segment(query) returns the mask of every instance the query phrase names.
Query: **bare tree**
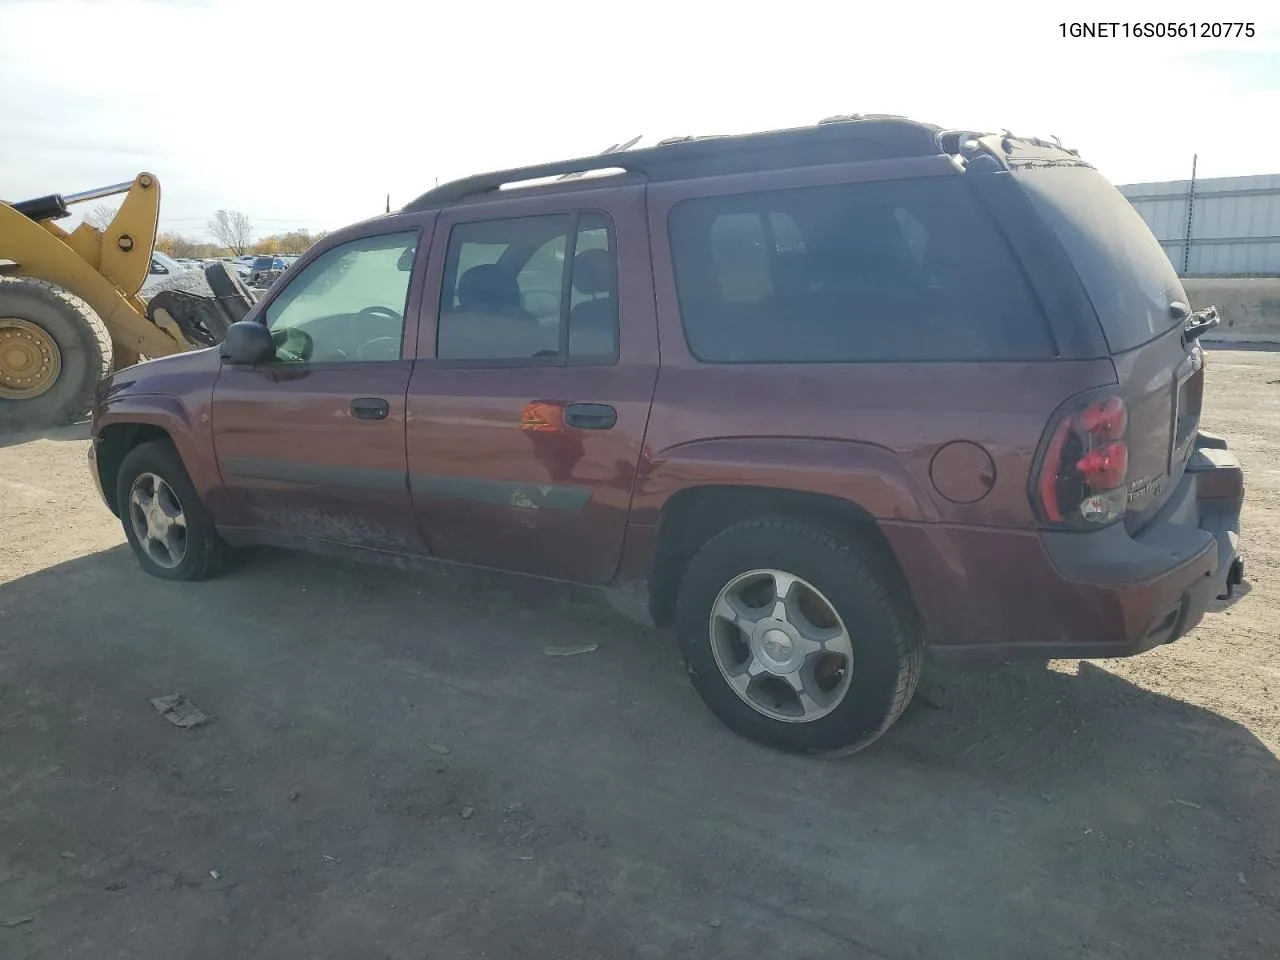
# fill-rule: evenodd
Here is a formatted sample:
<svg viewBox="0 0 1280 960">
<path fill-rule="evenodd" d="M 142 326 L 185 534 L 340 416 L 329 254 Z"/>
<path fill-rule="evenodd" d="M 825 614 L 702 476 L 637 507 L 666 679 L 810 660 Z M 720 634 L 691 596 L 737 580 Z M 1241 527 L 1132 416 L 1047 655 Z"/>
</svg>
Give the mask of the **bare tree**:
<svg viewBox="0 0 1280 960">
<path fill-rule="evenodd" d="M 252 226 L 248 215 L 238 211 L 218 210 L 214 218 L 207 222 L 207 231 L 236 256 L 243 255 L 252 241 Z"/>
<path fill-rule="evenodd" d="M 90 210 L 83 218 L 85 222 L 99 230 L 104 231 L 114 218 L 118 209 L 105 203 L 99 203 Z"/>
</svg>

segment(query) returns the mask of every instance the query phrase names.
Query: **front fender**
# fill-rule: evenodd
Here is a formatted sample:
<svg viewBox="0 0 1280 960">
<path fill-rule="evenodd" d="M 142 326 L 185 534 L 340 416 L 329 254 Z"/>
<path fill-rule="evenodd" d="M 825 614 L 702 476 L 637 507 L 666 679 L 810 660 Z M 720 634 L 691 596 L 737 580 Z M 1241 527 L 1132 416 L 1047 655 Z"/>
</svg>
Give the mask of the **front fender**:
<svg viewBox="0 0 1280 960">
<path fill-rule="evenodd" d="M 95 448 L 99 446 L 104 436 L 111 436 L 111 428 L 121 426 L 146 427 L 161 430 L 172 440 L 201 499 L 206 501 L 220 486 L 220 477 L 212 448 L 208 417 L 193 415 L 180 398 L 166 395 L 135 394 L 113 397 L 108 394 L 95 409 L 92 424 L 92 435 Z"/>
<path fill-rule="evenodd" d="M 855 503 L 877 520 L 934 521 L 941 519 L 936 504 L 899 456 L 884 447 L 855 441 L 759 437 L 739 437 L 697 441 L 672 447 L 652 455 L 642 469 L 633 499 L 632 520 L 638 523 L 655 523 L 667 499 L 686 489 L 703 486 L 755 486 L 826 495 Z"/>
</svg>

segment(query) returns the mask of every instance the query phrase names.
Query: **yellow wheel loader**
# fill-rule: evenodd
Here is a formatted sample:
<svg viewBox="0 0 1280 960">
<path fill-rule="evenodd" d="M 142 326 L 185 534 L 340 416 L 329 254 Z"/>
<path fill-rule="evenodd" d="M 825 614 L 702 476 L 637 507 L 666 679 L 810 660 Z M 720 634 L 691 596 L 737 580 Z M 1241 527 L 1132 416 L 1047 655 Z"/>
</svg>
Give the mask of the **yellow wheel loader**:
<svg viewBox="0 0 1280 960">
<path fill-rule="evenodd" d="M 252 295 L 227 264 L 221 262 L 174 278 L 145 302 L 137 295 L 149 272 L 158 221 L 160 186 L 156 176 L 143 172 L 131 181 L 69 195 L 55 194 L 17 203 L 0 202 L 0 429 L 37 429 L 81 420 L 92 406 L 96 384 L 106 374 L 140 360 L 217 344 L 231 322 L 241 319 L 253 302 Z M 69 215 L 69 205 L 121 194 L 126 195 L 111 223 L 102 231 L 84 222 L 69 233 L 54 222 Z"/>
</svg>

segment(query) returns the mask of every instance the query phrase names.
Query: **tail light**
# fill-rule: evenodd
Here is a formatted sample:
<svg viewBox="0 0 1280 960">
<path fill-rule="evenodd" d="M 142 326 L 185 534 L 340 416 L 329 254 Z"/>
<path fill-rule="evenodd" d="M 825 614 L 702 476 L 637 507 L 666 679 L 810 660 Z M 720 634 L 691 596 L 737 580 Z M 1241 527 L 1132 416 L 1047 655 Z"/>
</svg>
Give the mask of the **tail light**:
<svg viewBox="0 0 1280 960">
<path fill-rule="evenodd" d="M 1127 501 L 1128 439 L 1128 414 L 1124 400 L 1116 396 L 1106 395 L 1085 398 L 1061 410 L 1048 432 L 1049 439 L 1042 453 L 1033 485 L 1033 499 L 1042 518 L 1053 525 L 1091 529 L 1123 518 Z"/>
</svg>

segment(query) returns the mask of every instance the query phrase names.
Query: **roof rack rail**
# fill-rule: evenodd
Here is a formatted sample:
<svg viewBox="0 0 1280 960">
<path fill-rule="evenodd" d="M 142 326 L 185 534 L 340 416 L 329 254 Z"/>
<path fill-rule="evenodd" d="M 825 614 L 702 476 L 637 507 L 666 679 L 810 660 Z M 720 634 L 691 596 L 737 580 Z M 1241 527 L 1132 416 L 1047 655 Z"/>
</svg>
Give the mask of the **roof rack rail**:
<svg viewBox="0 0 1280 960">
<path fill-rule="evenodd" d="M 818 121 L 819 125 L 825 124 L 872 120 L 909 120 L 909 118 L 900 115 L 872 113 L 868 114 L 858 113 L 845 114 L 829 116 Z"/>
<path fill-rule="evenodd" d="M 497 190 L 505 185 L 527 181 L 560 178 L 597 170 L 618 168 L 631 173 L 645 173 L 642 169 L 634 168 L 627 162 L 625 153 L 619 152 L 475 175 L 450 182 L 426 192 L 404 207 L 402 212 L 413 212 L 430 207 L 446 205 L 470 197 Z"/>
<path fill-rule="evenodd" d="M 556 182 L 594 171 L 615 169 L 653 181 L 852 161 L 936 155 L 940 152 L 936 137 L 939 127 L 889 115 L 863 115 L 855 122 L 839 122 L 738 135 L 672 138 L 652 147 L 614 151 L 598 155 L 479 174 L 441 185 L 419 196 L 401 210 L 408 213 L 441 207 L 496 191 L 502 187 L 528 181 L 550 180 L 557 186 L 569 186 Z"/>
<path fill-rule="evenodd" d="M 634 137 L 627 141 L 616 143 L 601 151 L 600 156 L 611 154 L 631 149 L 642 138 L 643 134 Z M 561 175 L 558 179 L 562 181 L 572 180 L 580 178 L 584 176 L 587 171 L 579 171 Z"/>
<path fill-rule="evenodd" d="M 678 135 L 666 138 L 658 142 L 657 146 L 667 146 L 675 144 L 701 141 L 720 138 L 725 135 L 710 134 L 708 135 Z"/>
</svg>

